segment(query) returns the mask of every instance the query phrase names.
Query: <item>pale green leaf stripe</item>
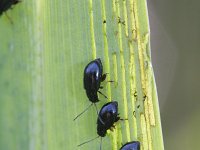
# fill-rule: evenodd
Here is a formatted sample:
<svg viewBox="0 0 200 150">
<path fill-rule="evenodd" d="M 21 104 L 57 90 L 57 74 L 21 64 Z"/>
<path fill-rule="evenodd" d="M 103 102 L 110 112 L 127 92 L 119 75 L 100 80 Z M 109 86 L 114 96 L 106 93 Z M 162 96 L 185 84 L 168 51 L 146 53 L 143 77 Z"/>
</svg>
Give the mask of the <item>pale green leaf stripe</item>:
<svg viewBox="0 0 200 150">
<path fill-rule="evenodd" d="M 106 102 L 113 100 L 117 100 L 119 104 L 119 112 L 121 118 L 127 118 L 129 121 L 119 121 L 116 125 L 114 132 L 108 132 L 107 136 L 103 138 L 103 149 L 109 149 L 117 150 L 128 141 L 139 140 L 142 145 L 142 150 L 164 150 L 158 103 L 156 88 L 150 57 L 149 30 L 147 8 L 145 0 L 116 0 L 108 1 L 104 0 L 60 1 L 48 1 L 50 0 L 38 1 L 31 0 L 29 1 L 23 1 L 7 13 L 12 18 L 13 24 L 11 24 L 4 14 L 0 18 L 0 102 L 0 149 L 5 150 L 46 150 L 99 149 L 100 138 L 77 149 L 78 144 L 97 136 L 96 129 L 96 112 L 94 108 L 90 108 L 84 115 L 74 122 L 73 118 L 90 104 L 83 88 L 83 69 L 88 62 L 95 58 L 101 58 L 104 68 L 104 72 L 108 74 L 107 80 L 114 80 L 114 83 L 103 83 L 104 89 L 101 91 L 109 97 L 108 101 L 100 95 L 100 101 L 97 105 L 99 110 Z"/>
</svg>

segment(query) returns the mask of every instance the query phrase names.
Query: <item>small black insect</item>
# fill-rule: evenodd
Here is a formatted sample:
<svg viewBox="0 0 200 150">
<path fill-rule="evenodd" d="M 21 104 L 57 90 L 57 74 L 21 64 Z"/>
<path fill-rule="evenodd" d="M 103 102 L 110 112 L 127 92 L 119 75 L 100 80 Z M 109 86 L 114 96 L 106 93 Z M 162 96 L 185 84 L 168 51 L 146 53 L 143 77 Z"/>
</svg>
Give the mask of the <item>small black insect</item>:
<svg viewBox="0 0 200 150">
<path fill-rule="evenodd" d="M 92 61 L 85 67 L 84 74 L 84 88 L 86 91 L 87 96 L 92 103 L 95 103 L 99 101 L 98 97 L 97 92 L 101 94 L 105 97 L 108 98 L 98 90 L 103 87 L 100 86 L 100 85 L 106 78 L 106 74 L 103 74 L 103 67 L 100 58 L 99 58 Z"/>
<path fill-rule="evenodd" d="M 106 78 L 106 74 L 103 74 L 103 67 L 100 58 L 99 58 L 92 61 L 85 67 L 84 72 L 84 80 L 83 78 L 84 88 L 85 90 L 88 98 L 92 103 L 81 113 L 73 120 L 75 120 L 87 110 L 93 104 L 94 104 L 99 101 L 98 94 L 96 93 L 99 93 L 105 97 L 106 99 L 107 97 L 98 89 L 102 89 L 101 82 L 103 82 Z M 96 104 L 95 106 L 96 110 L 97 110 Z M 111 82 L 113 81 L 108 81 Z M 98 115 L 98 110 L 97 113 Z"/>
<path fill-rule="evenodd" d="M 106 134 L 107 130 L 115 127 L 114 124 L 116 122 L 121 119 L 120 118 L 118 113 L 118 103 L 117 101 L 113 101 L 113 102 L 106 103 L 101 109 L 98 116 L 97 123 L 97 132 L 99 136 L 104 137 Z"/>
<path fill-rule="evenodd" d="M 85 142 L 77 146 L 80 146 L 87 143 L 92 141 L 100 137 L 101 137 L 100 150 L 101 150 L 102 141 L 102 137 L 105 137 L 106 135 L 107 130 L 110 129 L 112 132 L 112 128 L 115 128 L 114 123 L 118 121 L 119 120 L 123 120 L 125 119 L 120 119 L 118 112 L 118 102 L 116 101 L 111 101 L 113 102 L 109 102 L 102 106 L 102 107 L 99 113 L 97 120 L 97 132 L 98 136 L 95 138 Z"/>
<path fill-rule="evenodd" d="M 2 13 L 7 11 L 8 9 L 12 8 L 12 5 L 15 5 L 19 3 L 21 1 L 19 0 L 0 0 L 0 15 L 2 15 Z"/>
<path fill-rule="evenodd" d="M 121 150 L 140 150 L 140 142 L 136 141 L 131 141 L 133 142 L 129 142 L 124 145 L 119 149 Z"/>
</svg>

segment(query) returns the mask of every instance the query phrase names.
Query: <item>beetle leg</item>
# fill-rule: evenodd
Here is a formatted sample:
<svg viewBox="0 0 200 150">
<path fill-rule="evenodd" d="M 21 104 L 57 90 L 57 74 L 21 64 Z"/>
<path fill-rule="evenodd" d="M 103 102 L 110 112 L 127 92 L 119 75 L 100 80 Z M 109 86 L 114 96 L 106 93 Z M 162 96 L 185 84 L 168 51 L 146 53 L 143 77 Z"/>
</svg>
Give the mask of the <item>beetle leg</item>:
<svg viewBox="0 0 200 150">
<path fill-rule="evenodd" d="M 120 121 L 120 118 L 121 117 L 117 116 L 115 121 L 116 123 L 119 119 Z"/>
<path fill-rule="evenodd" d="M 125 120 L 128 120 L 127 118 L 126 119 L 121 118 L 119 116 L 117 116 L 117 122 L 118 120 L 125 121 Z M 119 115 L 119 114 L 118 114 Z"/>
<path fill-rule="evenodd" d="M 120 119 L 122 118 L 118 119 L 122 121 L 129 120 L 127 118 L 125 119 Z"/>
<path fill-rule="evenodd" d="M 99 93 L 104 96 L 104 97 L 108 99 L 109 98 L 100 91 L 97 92 Z"/>
<path fill-rule="evenodd" d="M 115 125 L 112 125 L 110 128 L 110 129 L 113 133 L 114 128 L 115 130 Z"/>
<path fill-rule="evenodd" d="M 13 23 L 13 22 L 9 15 L 5 12 L 5 14 L 7 18 L 10 22 L 12 25 Z"/>
<path fill-rule="evenodd" d="M 106 78 L 108 73 L 104 73 L 106 74 L 103 74 L 101 78 L 101 82 L 103 82 Z M 108 82 L 115 82 L 112 80 L 108 80 L 110 81 L 105 81 Z"/>
<path fill-rule="evenodd" d="M 115 128 L 115 125 L 113 123 L 112 128 L 116 129 Z"/>
<path fill-rule="evenodd" d="M 103 89 L 103 86 L 98 87 L 101 89 Z"/>
<path fill-rule="evenodd" d="M 108 80 L 110 81 L 105 81 L 108 82 L 115 82 L 112 80 Z"/>
<path fill-rule="evenodd" d="M 106 74 L 103 74 L 101 78 L 101 82 L 103 82 L 105 80 L 108 73 L 104 73 Z"/>
<path fill-rule="evenodd" d="M 111 126 L 110 130 L 113 132 L 113 128 Z"/>
</svg>

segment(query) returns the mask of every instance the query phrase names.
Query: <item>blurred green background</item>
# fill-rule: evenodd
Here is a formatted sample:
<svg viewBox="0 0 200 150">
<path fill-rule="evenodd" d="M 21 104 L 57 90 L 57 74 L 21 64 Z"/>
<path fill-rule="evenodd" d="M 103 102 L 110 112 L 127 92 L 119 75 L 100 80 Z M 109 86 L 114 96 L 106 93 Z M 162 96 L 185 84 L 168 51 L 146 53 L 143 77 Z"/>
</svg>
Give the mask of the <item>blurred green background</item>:
<svg viewBox="0 0 200 150">
<path fill-rule="evenodd" d="M 199 66 L 200 46 L 200 9 L 199 2 L 195 1 L 179 0 L 174 1 L 174 0 L 152 0 L 148 2 L 148 6 L 150 19 L 151 37 L 151 50 L 155 75 L 157 86 L 160 105 L 162 124 L 165 147 L 166 150 L 196 150 L 200 149 L 200 145 L 198 142 L 200 138 L 199 130 L 200 124 L 200 108 L 199 93 L 200 86 L 199 82 L 200 72 Z"/>
</svg>

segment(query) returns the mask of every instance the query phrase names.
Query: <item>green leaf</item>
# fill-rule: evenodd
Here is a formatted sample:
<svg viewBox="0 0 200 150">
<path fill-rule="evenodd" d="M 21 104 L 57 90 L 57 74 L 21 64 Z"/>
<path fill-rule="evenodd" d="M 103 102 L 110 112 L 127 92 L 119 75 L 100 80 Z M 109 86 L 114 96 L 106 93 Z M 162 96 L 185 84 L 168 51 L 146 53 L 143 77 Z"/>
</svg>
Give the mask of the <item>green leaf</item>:
<svg viewBox="0 0 200 150">
<path fill-rule="evenodd" d="M 92 107 L 83 115 L 73 122 L 74 117 L 87 107 L 90 103 L 85 93 L 83 86 L 83 71 L 85 66 L 92 60 L 96 58 L 101 58 L 104 68 L 104 73 L 109 73 L 106 80 L 114 80 L 114 83 L 104 82 L 102 92 L 106 94 L 109 98 L 108 100 L 99 95 L 101 101 L 97 104 L 98 110 L 107 102 L 113 100 L 118 101 L 120 117 L 129 121 L 119 121 L 116 125 L 116 129 L 112 132 L 108 131 L 107 136 L 103 138 L 102 149 L 110 149 L 117 150 L 128 141 L 139 140 L 143 150 L 164 150 L 163 144 L 159 110 L 157 95 L 151 62 L 149 40 L 149 28 L 146 0 L 115 0 L 111 1 L 101 0 L 88 0 L 74 1 L 70 0 L 62 1 L 47 1 L 49 0 L 37 1 L 31 0 L 29 1 L 23 1 L 7 12 L 8 16 L 12 19 L 13 25 L 9 20 L 4 13 L 0 19 L 0 84 L 0 149 L 7 150 L 46 150 L 55 150 L 77 149 L 78 144 L 96 137 L 96 125 L 97 115 L 94 107 Z M 99 149 L 100 138 L 83 146 L 79 149 Z"/>
</svg>

